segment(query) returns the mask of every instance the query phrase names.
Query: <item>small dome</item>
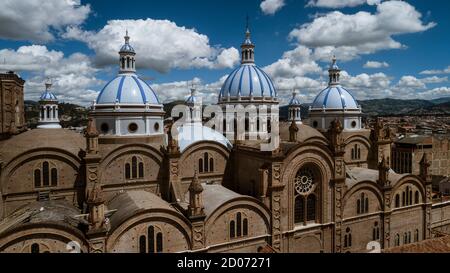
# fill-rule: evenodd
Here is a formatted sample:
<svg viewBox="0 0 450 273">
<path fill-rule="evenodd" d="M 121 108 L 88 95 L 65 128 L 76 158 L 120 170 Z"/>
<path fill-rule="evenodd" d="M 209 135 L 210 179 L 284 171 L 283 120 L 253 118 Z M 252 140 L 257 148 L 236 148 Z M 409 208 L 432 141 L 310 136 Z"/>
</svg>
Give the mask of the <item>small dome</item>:
<svg viewBox="0 0 450 273">
<path fill-rule="evenodd" d="M 359 110 L 358 104 L 352 94 L 340 85 L 331 85 L 319 93 L 315 99 L 312 105 L 312 109 L 331 109 L 335 110 L 346 109 Z"/>
<path fill-rule="evenodd" d="M 228 139 L 222 134 L 208 127 L 204 126 L 200 123 L 186 123 L 179 127 L 178 128 L 178 134 L 177 138 L 180 150 L 182 152 L 192 145 L 198 142 L 205 141 L 211 141 L 216 142 L 222 145 L 227 148 L 231 149 L 232 145 Z"/>
<path fill-rule="evenodd" d="M 121 48 L 119 52 L 120 53 L 133 53 L 134 55 L 135 51 L 134 48 L 130 45 L 129 40 L 130 42 L 130 37 L 128 35 L 128 29 L 124 38 L 125 39 L 125 43 Z"/>
<path fill-rule="evenodd" d="M 57 97 L 51 92 L 49 91 L 45 91 L 45 92 L 41 94 L 40 99 L 40 100 L 45 101 L 57 101 Z"/>
<path fill-rule="evenodd" d="M 126 52 L 131 53 L 135 53 L 135 52 L 134 48 L 129 44 L 127 43 L 123 45 L 120 50 L 121 53 L 125 53 Z"/>
<path fill-rule="evenodd" d="M 160 104 L 159 100 L 152 88 L 144 81 L 139 78 L 134 74 L 120 74 L 107 84 L 103 89 L 98 96 L 96 103 L 99 104 L 112 104 L 116 103 L 125 104 Z"/>
<path fill-rule="evenodd" d="M 224 83 L 220 92 L 220 98 L 231 97 L 238 97 L 239 95 L 242 97 L 270 97 L 275 98 L 277 97 L 277 93 L 273 83 L 269 77 L 264 71 L 253 64 L 243 64 L 232 72 Z"/>
<path fill-rule="evenodd" d="M 289 106 L 301 106 L 301 102 L 300 101 L 297 97 L 297 93 L 295 92 L 294 92 L 292 97 L 289 103 Z"/>
</svg>

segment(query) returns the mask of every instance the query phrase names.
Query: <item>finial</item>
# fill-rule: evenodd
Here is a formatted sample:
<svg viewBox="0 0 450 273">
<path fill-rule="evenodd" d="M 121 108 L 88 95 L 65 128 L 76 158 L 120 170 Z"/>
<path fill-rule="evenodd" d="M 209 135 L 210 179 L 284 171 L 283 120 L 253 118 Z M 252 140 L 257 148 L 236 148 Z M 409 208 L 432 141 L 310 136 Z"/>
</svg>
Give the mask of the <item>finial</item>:
<svg viewBox="0 0 450 273">
<path fill-rule="evenodd" d="M 129 43 L 130 38 L 128 34 L 128 30 L 126 30 L 126 35 L 124 37 L 126 45 L 127 44 Z"/>
<path fill-rule="evenodd" d="M 297 96 L 298 92 L 294 87 L 293 92 L 294 93 L 292 93 L 294 98 Z"/>
<path fill-rule="evenodd" d="M 52 82 L 50 78 L 47 78 L 45 83 L 46 91 L 49 91 L 52 85 Z"/>
</svg>

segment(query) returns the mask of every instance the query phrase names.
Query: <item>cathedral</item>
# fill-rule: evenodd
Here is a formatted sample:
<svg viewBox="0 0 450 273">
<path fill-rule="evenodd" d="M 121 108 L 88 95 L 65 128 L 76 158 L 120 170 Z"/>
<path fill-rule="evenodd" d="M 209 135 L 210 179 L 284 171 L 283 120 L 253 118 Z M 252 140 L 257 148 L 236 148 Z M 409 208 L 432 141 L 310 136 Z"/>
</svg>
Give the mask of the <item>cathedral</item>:
<svg viewBox="0 0 450 273">
<path fill-rule="evenodd" d="M 301 119 L 299 95 L 294 92 L 289 103 L 288 121 L 282 121 L 269 110 L 266 123 L 247 119 L 244 126 L 276 134 L 277 148 L 272 151 L 262 151 L 259 146 L 263 140 L 251 137 L 250 130 L 241 136 L 232 138 L 204 124 L 201 115 L 201 98 L 194 89 L 185 103 L 191 117 L 179 127 L 174 120 L 167 120 L 156 90 L 138 76 L 136 69 L 139 55 L 134 49 L 127 33 L 119 54 L 117 76 L 105 85 L 92 105 L 87 128 L 83 134 L 61 128 L 58 119 L 58 101 L 48 82 L 40 100 L 40 121 L 37 129 L 23 131 L 23 80 L 8 74 L 7 80 L 15 79 L 13 99 L 1 92 L 2 113 L 12 121 L 1 126 L 2 130 L 16 132 L 0 142 L 0 252 L 27 253 L 68 252 L 75 248 L 84 253 L 100 253 L 243 252 L 320 253 L 370 252 L 374 246 L 384 249 L 411 244 L 434 237 L 435 231 L 447 231 L 450 226 L 450 203 L 433 202 L 429 159 L 424 154 L 418 175 L 395 173 L 391 167 L 392 134 L 379 120 L 372 129 L 362 123 L 362 109 L 350 91 L 340 84 L 340 70 L 335 57 L 330 64 L 328 86 L 318 93 L 310 108 L 309 125 Z M 217 107 L 256 105 L 279 109 L 278 91 L 269 76 L 255 64 L 255 47 L 248 28 L 241 46 L 241 65 L 229 74 L 218 94 Z M 226 131 L 235 127 L 225 124 Z M 15 116 L 10 107 L 17 107 Z"/>
</svg>

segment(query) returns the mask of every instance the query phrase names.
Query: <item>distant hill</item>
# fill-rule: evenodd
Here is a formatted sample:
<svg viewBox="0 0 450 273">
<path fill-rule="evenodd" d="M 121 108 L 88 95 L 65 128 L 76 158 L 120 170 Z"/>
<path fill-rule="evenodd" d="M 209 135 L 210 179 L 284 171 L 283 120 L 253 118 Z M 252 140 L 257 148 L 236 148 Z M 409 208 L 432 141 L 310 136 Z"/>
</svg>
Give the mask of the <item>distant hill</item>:
<svg viewBox="0 0 450 273">
<path fill-rule="evenodd" d="M 362 106 L 363 113 L 370 116 L 391 115 L 402 115 L 410 113 L 417 109 L 425 109 L 436 105 L 433 102 L 425 100 L 411 100 L 391 99 L 387 98 L 385 99 L 363 100 L 357 102 Z"/>
<path fill-rule="evenodd" d="M 430 101 L 433 102 L 435 104 L 443 104 L 449 102 L 450 102 L 450 97 L 443 97 L 445 98 L 441 98 L 432 100 Z"/>
</svg>

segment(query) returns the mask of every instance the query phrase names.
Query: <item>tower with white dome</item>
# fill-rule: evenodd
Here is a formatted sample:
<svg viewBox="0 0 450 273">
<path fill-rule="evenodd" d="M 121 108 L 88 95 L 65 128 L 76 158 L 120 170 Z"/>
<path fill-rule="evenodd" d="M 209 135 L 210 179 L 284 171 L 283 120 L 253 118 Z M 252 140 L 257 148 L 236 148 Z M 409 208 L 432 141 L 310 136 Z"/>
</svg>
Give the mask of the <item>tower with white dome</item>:
<svg viewBox="0 0 450 273">
<path fill-rule="evenodd" d="M 340 84 L 340 74 L 341 70 L 338 68 L 336 57 L 333 57 L 331 65 L 329 68 L 329 81 L 328 86 L 317 95 L 310 108 L 310 125 L 322 132 L 328 131 L 333 120 L 339 119 L 343 127 L 343 131 L 354 131 L 361 130 L 361 119 L 362 111 L 353 95 Z"/>
<path fill-rule="evenodd" d="M 298 124 L 302 124 L 301 119 L 301 104 L 298 98 L 297 97 L 298 93 L 295 89 L 293 92 L 293 94 L 288 106 L 288 121 L 291 122 L 293 121 Z"/>
<path fill-rule="evenodd" d="M 259 106 L 266 106 L 266 113 L 258 111 L 258 119 L 245 118 L 245 136 L 238 136 L 239 140 L 247 139 L 251 135 L 258 135 L 258 132 L 270 133 L 272 125 L 278 126 L 279 120 L 278 112 L 279 106 L 279 102 L 277 96 L 277 91 L 270 77 L 261 69 L 255 63 L 255 45 L 251 39 L 251 32 L 247 23 L 244 42 L 241 45 L 241 65 L 229 74 L 220 91 L 218 103 L 225 111 L 228 106 L 243 106 L 246 110 L 250 106 L 260 110 Z M 230 121 L 232 114 L 227 113 L 226 125 L 224 125 L 224 131 L 228 133 L 232 132 L 232 126 L 236 131 L 236 122 L 234 127 Z M 235 114 L 234 119 L 239 119 Z M 277 110 L 275 114 L 274 108 Z"/>
<path fill-rule="evenodd" d="M 163 120 L 164 114 L 163 107 L 152 87 L 136 75 L 136 53 L 130 42 L 130 38 L 127 31 L 125 38 L 125 43 L 121 48 L 119 52 L 119 72 L 117 76 L 104 86 L 92 106 L 91 116 L 95 118 L 97 129 L 100 133 L 101 137 L 153 136 L 160 136 L 164 135 L 163 126 Z"/>
<path fill-rule="evenodd" d="M 50 91 L 52 84 L 49 80 L 45 83 L 45 91 L 41 94 L 39 102 L 40 106 L 40 111 L 39 120 L 37 128 L 40 129 L 60 129 L 61 127 L 58 115 L 58 100 L 56 96 Z"/>
</svg>

